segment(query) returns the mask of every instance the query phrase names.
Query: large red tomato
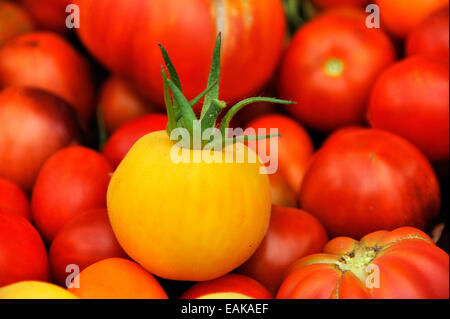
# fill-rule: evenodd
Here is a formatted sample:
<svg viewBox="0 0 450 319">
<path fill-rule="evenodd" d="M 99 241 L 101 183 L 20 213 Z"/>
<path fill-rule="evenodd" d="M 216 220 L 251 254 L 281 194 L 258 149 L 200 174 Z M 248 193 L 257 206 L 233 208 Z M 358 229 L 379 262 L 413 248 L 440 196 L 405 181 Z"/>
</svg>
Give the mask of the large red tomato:
<svg viewBox="0 0 450 319">
<path fill-rule="evenodd" d="M 391 133 L 375 129 L 361 129 L 353 128 L 342 130 L 330 138 L 316 155 L 305 176 L 300 195 L 300 207 L 317 217 L 325 227 L 330 236 L 348 236 L 359 238 L 372 231 L 383 229 L 390 230 L 402 226 L 413 226 L 423 229 L 437 216 L 440 206 L 440 191 L 438 182 L 432 167 L 423 154 L 406 140 Z"/>
<path fill-rule="evenodd" d="M 0 178 L 0 210 L 10 212 L 24 217 L 29 220 L 30 218 L 30 209 L 28 199 L 22 189 L 15 184 L 8 180 Z"/>
<path fill-rule="evenodd" d="M 20 0 L 23 4 L 31 14 L 38 25 L 41 28 L 63 33 L 65 33 L 69 30 L 66 26 L 66 17 L 71 13 L 66 13 L 66 6 L 70 4 L 74 1 L 68 0 L 41 0 L 37 1 L 33 0 Z"/>
<path fill-rule="evenodd" d="M 300 258 L 315 253 L 319 253 L 328 240 L 326 232 L 324 228 L 317 219 L 306 212 L 298 209 L 278 206 L 273 206 L 271 214 L 271 219 L 268 231 L 262 243 L 252 257 L 243 265 L 239 268 L 239 272 L 250 277 L 255 279 L 266 287 L 271 293 L 275 293 L 278 289 L 285 276 L 289 266 L 295 261 Z"/>
<path fill-rule="evenodd" d="M 0 287 L 6 285 L 16 282 L 26 280 L 34 280 L 47 281 L 49 274 L 49 270 L 46 249 L 42 240 L 35 228 L 24 218 L 15 214 L 0 209 Z"/>
<path fill-rule="evenodd" d="M 31 18 L 25 10 L 20 6 L 16 4 L 6 1 L 0 0 L 0 47 L 10 39 L 21 34 L 31 31 L 34 27 Z"/>
<path fill-rule="evenodd" d="M 58 233 L 51 245 L 49 253 L 49 259 L 52 276 L 55 282 L 61 285 L 66 285 L 66 279 L 69 274 L 66 269 L 68 265 L 74 264 L 78 266 L 81 271 L 90 265 L 103 259 L 115 257 L 122 257 L 126 258 L 126 254 L 122 249 L 116 239 L 110 225 L 106 209 L 96 209 L 76 216 L 68 222 L 64 226 Z"/>
<path fill-rule="evenodd" d="M 379 299 L 424 299 L 449 298 L 449 256 L 442 249 L 438 248 L 426 234 L 416 229 L 409 227 L 402 227 L 391 232 L 385 231 L 378 231 L 367 235 L 359 242 L 346 236 L 333 239 L 325 246 L 323 254 L 311 255 L 301 259 L 292 266 L 292 270 L 283 283 L 276 298 L 285 299 L 308 299 L 312 298 L 353 299 L 364 299 L 368 298 Z"/>
<path fill-rule="evenodd" d="M 167 49 L 180 75 L 184 91 L 188 98 L 192 98 L 205 89 L 208 77 L 212 52 L 215 40 L 219 32 L 223 33 L 222 59 L 221 98 L 227 100 L 235 100 L 255 92 L 268 81 L 278 63 L 285 39 L 285 19 L 282 2 L 278 0 L 218 1 L 196 0 L 156 0 L 134 1 L 130 4 L 130 0 L 77 0 L 81 13 L 81 27 L 79 31 L 80 38 L 88 49 L 103 63 L 114 72 L 133 80 L 151 100 L 163 105 L 163 85 L 160 66 L 163 62 L 158 46 L 158 42 L 162 43 Z"/>
<path fill-rule="evenodd" d="M 378 79 L 372 91 L 368 113 L 368 119 L 372 127 L 383 129 L 393 132 L 409 140 L 425 153 L 431 161 L 439 161 L 448 160 L 449 156 L 449 66 L 448 61 L 437 59 L 433 56 L 414 56 L 397 63 L 385 71 Z"/>
<path fill-rule="evenodd" d="M 41 166 L 50 156 L 58 150 L 79 140 L 80 130 L 76 115 L 72 108 L 64 101 L 49 93 L 36 89 L 15 87 L 0 91 L 0 177 L 4 177 L 14 182 L 26 191 L 30 191 Z"/>
<path fill-rule="evenodd" d="M 110 178 L 111 168 L 107 160 L 100 154 L 88 148 L 77 146 L 72 146 L 64 149 L 56 153 L 46 161 L 38 175 L 33 191 L 31 200 L 32 218 L 36 226 L 47 242 L 51 242 L 61 228 L 72 218 L 91 209 L 106 207 L 106 193 Z"/>
<path fill-rule="evenodd" d="M 370 29 L 366 27 L 365 21 L 366 17 L 363 11 L 355 8 L 337 8 L 325 12 L 302 27 L 294 36 L 282 64 L 279 86 L 281 97 L 299 102 L 286 108 L 303 123 L 316 129 L 324 131 L 329 131 L 344 126 L 363 122 L 370 90 L 380 72 L 395 60 L 395 52 L 389 39 L 381 29 Z"/>
<path fill-rule="evenodd" d="M 81 118 L 85 122 L 89 119 L 93 111 L 94 90 L 88 63 L 66 40 L 56 34 L 45 32 L 31 32 L 18 37 L 10 41 L 0 49 L 0 87 L 15 86 L 30 86 L 49 91 L 71 103 Z"/>
<path fill-rule="evenodd" d="M 370 0 L 313 0 L 313 3 L 322 8 L 326 9 L 338 6 L 349 5 L 351 5 L 361 7 L 369 3 Z"/>
</svg>

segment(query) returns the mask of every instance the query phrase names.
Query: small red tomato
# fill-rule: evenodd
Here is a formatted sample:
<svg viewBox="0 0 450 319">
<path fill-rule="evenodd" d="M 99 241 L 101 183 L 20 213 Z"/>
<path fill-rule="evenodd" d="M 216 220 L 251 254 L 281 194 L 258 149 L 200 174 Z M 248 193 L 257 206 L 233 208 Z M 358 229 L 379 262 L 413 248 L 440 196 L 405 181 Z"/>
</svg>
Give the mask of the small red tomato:
<svg viewBox="0 0 450 319">
<path fill-rule="evenodd" d="M 48 280 L 49 274 L 49 269 L 46 249 L 44 243 L 39 234 L 29 221 L 22 217 L 12 213 L 4 211 L 0 209 L 0 287 L 16 282 L 28 280 L 35 280 L 44 281 Z"/>
<path fill-rule="evenodd" d="M 271 219 L 268 231 L 263 241 L 255 253 L 244 265 L 239 268 L 239 272 L 256 280 L 262 284 L 273 294 L 277 291 L 284 278 L 289 267 L 293 262 L 300 258 L 311 254 L 320 252 L 328 240 L 326 232 L 324 228 L 316 218 L 304 211 L 297 209 L 278 206 L 273 206 L 271 214 Z"/>
<path fill-rule="evenodd" d="M 440 190 L 437 178 L 430 164 L 422 153 L 413 145 L 404 139 L 388 132 L 375 129 L 362 129 L 353 128 L 340 131 L 331 136 L 317 153 L 305 176 L 300 194 L 300 207 L 319 219 L 322 223 L 330 236 L 350 236 L 358 239 L 370 232 L 382 229 L 391 230 L 401 226 L 413 226 L 424 230 L 438 214 L 440 206 Z"/>
<path fill-rule="evenodd" d="M 168 120 L 167 116 L 162 114 L 150 114 L 136 119 L 126 124 L 120 128 L 109 138 L 104 147 L 102 152 L 111 164 L 113 168 L 117 167 L 133 145 L 143 136 L 154 131 L 165 130 Z"/>
<path fill-rule="evenodd" d="M 69 29 L 67 28 L 66 23 L 66 19 L 69 14 L 66 10 L 66 7 L 74 1 L 68 0 L 41 0 L 37 1 L 33 0 L 20 0 L 23 4 L 31 14 L 37 23 L 40 28 L 57 32 L 63 33 L 67 33 Z"/>
<path fill-rule="evenodd" d="M 388 130 L 409 140 L 425 153 L 431 161 L 438 161 L 449 160 L 449 62 L 426 55 L 418 55 L 406 59 L 387 69 L 378 79 L 373 89 L 368 110 L 368 119 L 372 127 Z"/>
<path fill-rule="evenodd" d="M 30 218 L 30 210 L 28 198 L 20 187 L 6 179 L 0 178 L 0 210 L 10 212 L 21 216 L 29 220 Z"/>
<path fill-rule="evenodd" d="M 321 8 L 326 9 L 327 9 L 338 6 L 349 5 L 355 6 L 362 7 L 369 3 L 370 0 L 313 0 L 313 3 Z"/>
<path fill-rule="evenodd" d="M 239 274 L 229 274 L 217 279 L 197 283 L 186 291 L 181 297 L 181 299 L 272 299 L 272 295 L 267 291 L 265 287 L 253 279 Z"/>
<path fill-rule="evenodd" d="M 25 10 L 19 5 L 6 1 L 0 0 L 0 46 L 4 45 L 7 41 L 21 34 L 26 33 L 30 31 L 34 28 L 33 23 L 31 18 Z"/>
<path fill-rule="evenodd" d="M 394 62 L 395 56 L 394 49 L 388 37 L 382 30 L 374 28 L 370 29 L 366 27 L 365 21 L 366 17 L 363 11 L 356 8 L 349 7 L 333 9 L 326 11 L 303 26 L 294 36 L 285 56 L 281 69 L 279 87 L 281 97 L 299 102 L 287 107 L 288 111 L 304 124 L 321 131 L 330 131 L 342 127 L 363 122 L 367 103 L 372 85 L 381 71 Z"/>
<path fill-rule="evenodd" d="M 66 286 L 66 279 L 69 274 L 66 269 L 68 265 L 74 264 L 78 266 L 80 271 L 92 264 L 103 259 L 115 257 L 127 257 L 117 241 L 112 230 L 108 217 L 106 209 L 96 209 L 76 216 L 64 225 L 53 241 L 50 248 L 49 255 L 50 266 L 52 277 L 56 283 Z"/>
<path fill-rule="evenodd" d="M 38 176 L 33 190 L 31 203 L 32 219 L 36 226 L 47 242 L 51 242 L 61 228 L 72 218 L 91 209 L 106 207 L 106 193 L 110 178 L 111 168 L 107 160 L 100 154 L 86 147 L 73 146 L 64 149 L 54 154 L 43 166 Z"/>
</svg>

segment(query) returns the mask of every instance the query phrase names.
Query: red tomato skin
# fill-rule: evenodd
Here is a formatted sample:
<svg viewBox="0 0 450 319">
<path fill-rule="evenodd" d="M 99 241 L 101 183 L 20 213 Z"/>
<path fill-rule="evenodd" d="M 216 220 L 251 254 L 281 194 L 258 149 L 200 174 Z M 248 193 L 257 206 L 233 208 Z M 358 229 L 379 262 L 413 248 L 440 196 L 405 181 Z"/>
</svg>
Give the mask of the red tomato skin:
<svg viewBox="0 0 450 319">
<path fill-rule="evenodd" d="M 359 7 L 363 7 L 369 3 L 369 0 L 313 0 L 313 3 L 321 8 L 326 9 L 327 9 L 339 6 L 350 5 Z"/>
<path fill-rule="evenodd" d="M 47 281 L 49 276 L 49 268 L 46 249 L 44 243 L 39 234 L 29 221 L 23 217 L 0 209 L 0 287 L 13 283 L 26 280 L 34 280 Z"/>
<path fill-rule="evenodd" d="M 448 60 L 444 61 L 428 55 L 420 55 L 411 57 L 397 63 L 381 74 L 373 88 L 367 118 L 372 127 L 388 130 L 407 139 L 424 152 L 431 161 L 439 161 L 448 160 L 449 156 L 449 69 Z"/>
<path fill-rule="evenodd" d="M 305 176 L 300 195 L 300 207 L 310 213 L 321 221 L 330 236 L 349 236 L 357 239 L 370 232 L 382 229 L 390 230 L 403 226 L 413 226 L 424 230 L 438 214 L 440 206 L 440 188 L 432 167 L 423 154 L 414 146 L 402 138 L 385 131 L 374 129 L 361 129 L 353 128 L 339 131 L 329 138 L 318 152 Z"/>
<path fill-rule="evenodd" d="M 40 171 L 33 189 L 31 203 L 32 219 L 37 228 L 48 243 L 52 241 L 62 227 L 72 218 L 91 209 L 106 207 L 106 193 L 110 178 L 111 168 L 107 160 L 100 154 L 88 148 L 77 146 L 72 146 L 59 151 L 49 158 Z"/>
<path fill-rule="evenodd" d="M 39 170 L 45 161 L 54 153 L 60 149 L 80 140 L 80 127 L 74 111 L 66 102 L 49 93 L 37 89 L 29 88 L 13 87 L 0 91 L 0 177 L 11 180 L 27 192 L 31 191 Z"/>
<path fill-rule="evenodd" d="M 20 187 L 8 180 L 0 178 L 0 210 L 10 212 L 21 216 L 30 221 L 30 210 L 29 203 L 28 199 L 26 195 Z"/>
<path fill-rule="evenodd" d="M 294 36 L 288 48 L 281 66 L 279 85 L 280 95 L 286 99 L 296 101 L 297 104 L 286 106 L 287 110 L 302 123 L 320 131 L 331 131 L 344 126 L 363 123 L 371 87 L 382 70 L 395 61 L 395 51 L 387 35 L 380 29 L 368 29 L 365 24 L 366 17 L 363 11 L 356 8 L 346 7 L 326 11 L 303 26 Z"/>
<path fill-rule="evenodd" d="M 0 3 L 0 46 L 4 45 L 7 41 L 19 35 L 30 31 L 34 29 L 34 24 L 31 18 L 26 10 L 21 6 L 17 4 L 6 1 L 1 0 Z"/>
<path fill-rule="evenodd" d="M 438 55 L 448 60 L 449 56 L 449 9 L 446 8 L 435 13 L 424 20 L 421 24 L 414 28 L 408 36 L 406 46 L 406 54 L 409 56 L 417 54 L 429 54 Z"/>
<path fill-rule="evenodd" d="M 271 219 L 268 231 L 263 241 L 253 256 L 243 265 L 239 268 L 239 272 L 256 280 L 262 284 L 273 294 L 275 294 L 283 280 L 290 265 L 299 258 L 312 254 L 321 252 L 323 246 L 327 243 L 328 239 L 325 229 L 316 218 L 304 211 L 297 209 L 278 206 L 273 205 Z"/>
<path fill-rule="evenodd" d="M 149 115 L 143 116 L 131 121 L 120 128 L 109 138 L 102 151 L 103 155 L 108 159 L 114 169 L 118 166 L 133 145 L 143 136 L 154 131 L 165 130 L 168 120 L 167 116 L 162 114 L 151 114 Z"/>
<path fill-rule="evenodd" d="M 64 99 L 74 107 L 81 120 L 86 123 L 92 114 L 94 93 L 93 83 L 88 62 L 61 36 L 48 32 L 40 32 L 36 31 L 17 37 L 10 41 L 0 49 L 0 87 L 19 86 L 29 86 L 39 88 L 50 92 Z"/>
<path fill-rule="evenodd" d="M 222 277 L 212 280 L 197 283 L 187 290 L 179 299 L 197 299 L 205 295 L 221 293 L 235 293 L 245 295 L 254 299 L 273 299 L 272 295 L 268 292 L 266 288 L 255 280 L 245 276 L 237 274 L 229 274 Z"/>
<path fill-rule="evenodd" d="M 298 194 L 290 187 L 282 176 L 279 172 L 272 174 L 268 175 L 270 180 L 271 194 L 272 204 L 281 206 L 292 207 L 298 207 Z"/>
<path fill-rule="evenodd" d="M 106 209 L 96 209 L 81 214 L 75 217 L 65 224 L 63 228 L 58 233 L 51 245 L 49 252 L 49 261 L 53 280 L 60 285 L 65 286 L 68 274 L 66 270 L 67 265 L 74 264 L 78 266 L 81 271 L 92 264 L 98 261 L 109 258 L 117 257 L 128 258 L 117 241 L 110 225 Z"/>
<path fill-rule="evenodd" d="M 66 26 L 66 17 L 71 13 L 66 13 L 66 6 L 73 2 L 70 0 L 41 0 L 37 1 L 33 0 L 20 0 L 33 17 L 36 22 L 40 28 L 57 32 L 62 33 L 66 33 L 70 30 Z"/>
<path fill-rule="evenodd" d="M 180 0 L 165 0 L 135 1 L 131 6 L 128 0 L 117 0 L 113 2 L 109 0 L 77 0 L 81 13 L 81 27 L 78 32 L 82 41 L 95 57 L 114 72 L 132 80 L 137 86 L 152 101 L 163 106 L 163 89 L 160 66 L 163 62 L 157 43 L 161 42 L 168 51 L 180 75 L 184 91 L 190 100 L 206 88 L 214 42 L 219 32 L 223 32 L 221 80 L 221 98 L 227 101 L 236 100 L 256 92 L 267 82 L 274 71 L 282 52 L 286 31 L 285 17 L 281 1 L 277 0 L 224 1 L 186 0 L 180 5 Z M 108 27 L 111 21 L 115 21 L 113 27 Z M 178 33 L 183 29 L 183 37 Z"/>
</svg>

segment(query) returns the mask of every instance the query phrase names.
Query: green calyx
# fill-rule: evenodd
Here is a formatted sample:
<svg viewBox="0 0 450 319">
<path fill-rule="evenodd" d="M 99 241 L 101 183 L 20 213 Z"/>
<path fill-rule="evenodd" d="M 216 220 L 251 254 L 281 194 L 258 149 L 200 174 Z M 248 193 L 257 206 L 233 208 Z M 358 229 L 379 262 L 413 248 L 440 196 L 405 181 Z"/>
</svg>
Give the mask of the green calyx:
<svg viewBox="0 0 450 319">
<path fill-rule="evenodd" d="M 293 104 L 294 102 L 272 98 L 256 97 L 246 99 L 236 104 L 231 108 L 227 112 L 220 123 L 217 123 L 219 115 L 227 108 L 227 104 L 219 99 L 220 65 L 221 36 L 219 33 L 215 46 L 210 73 L 206 89 L 191 101 L 188 101 L 183 93 L 181 83 L 176 70 L 170 59 L 169 55 L 161 44 L 160 47 L 168 74 L 163 66 L 161 67 L 164 84 L 164 96 L 168 117 L 167 134 L 171 137 L 174 130 L 179 129 L 186 129 L 191 139 L 191 143 L 181 146 L 189 148 L 202 148 L 206 145 L 216 145 L 216 147 L 221 148 L 231 144 L 279 136 L 279 134 L 273 135 L 255 136 L 249 135 L 233 137 L 228 137 L 228 132 L 229 125 L 234 115 L 245 106 L 257 102 L 266 102 L 284 104 Z M 200 118 L 199 120 L 192 108 L 204 98 Z M 209 138 L 205 139 L 201 138 L 201 143 L 196 147 L 192 141 L 195 135 L 204 136 L 207 131 Z M 208 133 L 214 130 L 214 134 Z"/>
</svg>

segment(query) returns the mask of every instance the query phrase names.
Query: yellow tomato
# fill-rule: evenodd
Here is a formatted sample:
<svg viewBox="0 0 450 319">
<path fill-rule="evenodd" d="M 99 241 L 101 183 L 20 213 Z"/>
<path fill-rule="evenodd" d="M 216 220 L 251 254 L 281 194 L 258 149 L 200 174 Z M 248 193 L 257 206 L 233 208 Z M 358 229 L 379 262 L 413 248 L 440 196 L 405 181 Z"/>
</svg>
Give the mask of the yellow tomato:
<svg viewBox="0 0 450 319">
<path fill-rule="evenodd" d="M 132 148 L 114 173 L 109 186 L 107 200 L 110 221 L 118 240 L 129 256 L 139 263 L 150 272 L 167 279 L 196 281 L 210 280 L 223 275 L 244 263 L 254 252 L 262 241 L 269 224 L 271 205 L 270 188 L 268 176 L 261 173 L 264 168 L 255 153 L 242 144 L 231 145 L 220 151 L 212 151 L 183 149 L 192 161 L 177 163 L 171 154 L 183 151 L 171 141 L 164 130 L 143 136 Z M 206 158 L 213 156 L 214 161 L 210 161 Z M 224 162 L 231 157 L 232 163 Z M 244 161 L 238 162 L 242 154 Z"/>
<path fill-rule="evenodd" d="M 36 281 L 23 281 L 17 283 L 11 284 L 0 288 L 0 299 L 78 299 L 75 295 L 60 287 L 49 283 Z"/>
</svg>

